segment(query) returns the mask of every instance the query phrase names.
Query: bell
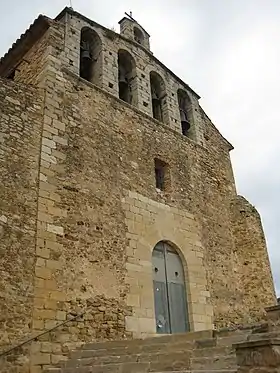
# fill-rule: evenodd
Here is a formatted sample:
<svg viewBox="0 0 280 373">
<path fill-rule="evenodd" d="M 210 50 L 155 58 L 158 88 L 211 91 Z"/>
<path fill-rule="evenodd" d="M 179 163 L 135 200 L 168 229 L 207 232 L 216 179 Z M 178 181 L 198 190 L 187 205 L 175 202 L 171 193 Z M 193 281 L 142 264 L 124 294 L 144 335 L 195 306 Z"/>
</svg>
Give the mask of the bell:
<svg viewBox="0 0 280 373">
<path fill-rule="evenodd" d="M 81 55 L 81 59 L 91 60 L 91 56 L 89 50 L 82 50 Z"/>
<path fill-rule="evenodd" d="M 156 93 L 154 92 L 152 92 L 152 100 L 159 100 L 159 99 Z"/>
<path fill-rule="evenodd" d="M 121 69 L 119 69 L 119 84 L 128 84 L 128 83 L 127 79 L 125 75 L 125 71 Z"/>
<path fill-rule="evenodd" d="M 180 109 L 180 114 L 181 122 L 188 122 L 186 112 L 182 109 Z"/>
<path fill-rule="evenodd" d="M 188 120 L 186 112 L 182 109 L 180 109 L 180 114 L 182 130 L 183 134 L 186 135 L 186 134 L 190 128 L 190 122 Z"/>
</svg>

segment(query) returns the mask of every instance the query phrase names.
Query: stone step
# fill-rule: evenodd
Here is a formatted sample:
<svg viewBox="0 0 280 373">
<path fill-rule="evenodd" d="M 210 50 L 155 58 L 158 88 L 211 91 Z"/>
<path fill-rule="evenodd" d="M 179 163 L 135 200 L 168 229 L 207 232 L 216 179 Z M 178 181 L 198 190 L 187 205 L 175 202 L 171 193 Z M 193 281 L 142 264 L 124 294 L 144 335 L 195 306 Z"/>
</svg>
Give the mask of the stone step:
<svg viewBox="0 0 280 373">
<path fill-rule="evenodd" d="M 237 373 L 237 370 L 235 369 L 229 369 L 225 370 L 207 370 L 207 373 Z M 181 370 L 180 373 L 205 373 L 205 370 Z M 178 373 L 178 371 L 166 371 L 165 373 Z M 164 372 L 153 372 L 156 373 L 162 373 Z"/>
<path fill-rule="evenodd" d="M 158 336 L 153 337 L 144 339 L 122 340 L 118 341 L 110 341 L 90 343 L 83 345 L 78 349 L 88 349 L 92 350 L 99 349 L 109 349 L 119 347 L 124 347 L 128 345 L 130 346 L 141 345 L 148 345 L 165 343 L 174 343 L 182 341 L 190 341 L 203 339 L 208 338 L 212 338 L 213 334 L 213 330 L 207 330 L 203 331 L 195 332 L 191 332 L 180 334 L 174 334 L 170 335 Z"/>
<path fill-rule="evenodd" d="M 245 341 L 246 341 L 249 335 L 245 333 L 236 333 L 236 334 L 229 336 L 221 337 L 216 338 L 216 346 L 228 346 Z"/>
<path fill-rule="evenodd" d="M 191 361 L 191 368 L 195 370 L 200 370 L 204 371 L 213 370 L 220 370 L 231 369 L 235 370 L 236 368 L 236 357 L 234 353 L 233 355 L 225 356 L 212 356 L 196 358 L 192 358 Z"/>
<path fill-rule="evenodd" d="M 214 356 L 228 356 L 234 354 L 235 354 L 235 349 L 231 346 L 220 346 L 222 347 L 203 348 L 197 348 L 193 350 L 192 358 L 193 357 L 194 358 Z"/>
<path fill-rule="evenodd" d="M 141 340 L 124 341 L 93 343 L 86 344 L 77 349 L 78 350 L 71 351 L 70 356 L 71 359 L 75 358 L 95 356 L 100 356 L 108 355 L 108 351 L 110 351 L 110 355 L 118 355 L 153 351 L 158 352 L 162 350 L 173 351 L 177 349 L 181 350 L 182 349 L 187 350 L 190 348 L 207 348 L 219 346 L 231 346 L 232 344 L 241 342 L 246 340 L 248 336 L 244 333 L 237 333 L 232 336 L 228 336 L 219 338 L 202 338 L 195 340 L 180 334 L 180 338 L 161 337 L 156 337 L 151 339 Z M 147 343 L 148 340 L 153 343 Z"/>
<path fill-rule="evenodd" d="M 217 371 L 217 369 L 211 370 L 207 369 L 207 373 L 237 373 L 237 369 L 230 369 L 222 370 L 218 369 Z M 188 372 L 191 373 L 205 373 L 205 370 L 193 370 L 192 368 L 192 370 Z M 176 373 L 178 373 L 177 371 Z"/>
<path fill-rule="evenodd" d="M 131 361 L 129 357 L 126 356 L 126 360 L 120 361 L 114 356 L 115 360 L 110 360 L 110 358 L 102 363 L 98 360 L 90 358 L 71 361 L 66 362 L 65 367 L 62 367 L 59 373 L 85 373 L 89 372 L 93 373 L 110 372 L 119 372 L 124 373 L 166 371 L 177 370 L 175 371 L 190 369 L 190 353 L 181 352 L 179 353 L 165 354 L 167 353 L 159 354 L 146 354 L 141 356 L 135 361 Z"/>
<path fill-rule="evenodd" d="M 122 370 L 135 365 L 135 369 L 144 369 L 143 372 L 149 372 L 173 370 L 180 371 L 187 370 L 191 361 L 193 365 L 191 369 L 205 371 L 205 367 L 209 370 L 218 370 L 235 368 L 235 352 L 232 345 L 246 340 L 252 337 L 251 330 L 217 331 L 207 330 L 207 331 L 187 333 L 183 334 L 159 336 L 140 340 L 131 340 L 111 341 L 88 343 L 71 352 L 68 360 L 60 363 L 60 367 L 47 371 L 51 373 L 71 373 L 79 373 L 88 372 L 95 373 L 102 372 L 103 368 L 107 372 L 116 371 L 122 373 Z M 255 336 L 260 335 L 257 332 Z"/>
<path fill-rule="evenodd" d="M 255 333 L 248 336 L 247 340 L 250 341 L 263 339 L 267 339 L 272 338 L 272 339 L 276 338 L 280 338 L 280 330 L 274 330 L 276 331 L 272 331 L 264 333 Z"/>
<path fill-rule="evenodd" d="M 90 362 L 95 365 L 130 362 L 145 361 L 148 355 L 151 362 L 152 354 L 158 354 L 162 353 L 169 354 L 184 352 L 182 353 L 193 351 L 193 357 L 196 358 L 214 356 L 223 356 L 233 354 L 232 346 L 232 342 L 239 342 L 245 340 L 246 336 L 240 333 L 239 334 L 230 337 L 201 339 L 196 341 L 183 341 L 175 343 L 161 343 L 148 345 L 141 343 L 131 345 L 127 340 L 125 346 L 121 347 L 120 348 L 119 343 L 114 343 L 113 346 L 117 345 L 119 347 L 107 349 L 99 349 L 99 348 L 92 350 L 86 349 L 90 346 L 96 346 L 96 344 L 90 344 L 84 345 L 85 349 L 76 350 L 71 353 L 69 361 L 61 362 L 60 366 L 63 367 L 82 366 Z M 160 337 L 154 339 L 163 341 Z"/>
<path fill-rule="evenodd" d="M 183 370 L 177 371 L 172 370 L 174 371 L 165 371 L 164 373 L 179 373 L 177 372 L 184 373 L 205 373 L 205 370 Z M 237 373 L 237 370 L 235 369 L 229 369 L 225 370 L 207 370 L 207 373 Z M 157 371 L 159 372 L 152 372 L 155 373 L 162 373 L 164 372 L 159 371 L 161 372 Z"/>
<path fill-rule="evenodd" d="M 165 371 L 157 371 L 152 373 L 179 373 L 177 372 L 184 373 L 205 373 L 205 370 L 186 370 L 185 369 L 178 371 L 179 370 Z M 207 373 L 236 373 L 238 372 L 234 369 L 221 370 L 219 369 L 215 369 L 211 370 L 207 370 Z M 62 370 L 59 368 L 49 368 L 46 370 L 44 370 L 44 373 L 62 373 Z M 71 373 L 77 373 L 75 370 L 71 369 L 70 372 Z M 85 372 L 85 371 L 81 373 L 92 373 L 92 371 L 89 371 Z M 100 371 L 100 373 L 103 373 L 103 371 Z M 69 373 L 69 370 L 68 372 L 65 373 Z"/>
<path fill-rule="evenodd" d="M 182 363 L 189 362 L 192 352 L 190 351 L 185 351 L 181 352 L 173 352 L 169 354 L 164 353 L 150 353 L 129 355 L 113 356 L 93 357 L 85 358 L 67 361 L 64 366 L 65 368 L 85 366 L 90 366 L 103 365 L 127 363 L 147 363 L 170 362 L 174 362 L 176 361 Z"/>
<path fill-rule="evenodd" d="M 162 344 L 140 345 L 136 345 L 132 346 L 128 345 L 124 347 L 120 347 L 108 349 L 96 349 L 92 350 L 88 349 L 84 349 L 76 350 L 70 353 L 70 359 L 77 359 L 91 357 L 98 357 L 102 358 L 104 356 L 114 356 L 118 355 L 119 356 L 132 354 L 151 353 L 157 353 L 163 351 L 167 352 L 180 351 L 186 351 L 194 348 L 194 343 L 191 341 L 187 341 L 185 342 L 181 342 L 169 344 L 160 343 Z"/>
</svg>

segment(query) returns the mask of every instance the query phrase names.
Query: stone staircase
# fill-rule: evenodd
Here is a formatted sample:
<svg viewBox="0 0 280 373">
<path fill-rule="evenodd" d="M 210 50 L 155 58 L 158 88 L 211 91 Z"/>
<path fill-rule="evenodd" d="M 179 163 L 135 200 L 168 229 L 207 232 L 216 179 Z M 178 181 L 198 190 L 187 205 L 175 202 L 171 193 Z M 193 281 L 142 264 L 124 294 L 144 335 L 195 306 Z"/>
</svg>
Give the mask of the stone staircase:
<svg viewBox="0 0 280 373">
<path fill-rule="evenodd" d="M 247 341 L 254 341 L 265 340 L 273 338 L 280 338 L 280 331 L 279 327 L 272 327 L 267 323 L 260 326 L 252 326 L 240 329 L 215 331 L 211 330 L 181 334 L 155 337 L 142 340 L 129 340 L 105 342 L 93 343 L 86 344 L 71 353 L 67 361 L 62 362 L 56 367 L 45 370 L 46 373 L 134 373 L 161 372 L 204 373 L 202 372 L 212 373 L 237 372 L 237 367 L 236 356 L 234 344 L 236 344 Z"/>
<path fill-rule="evenodd" d="M 59 367 L 47 369 L 47 373 L 107 373 L 111 372 L 130 373 L 154 372 L 195 371 L 235 371 L 236 367 L 234 351 L 231 344 L 246 340 L 248 334 L 245 332 L 237 332 L 229 337 L 213 337 L 213 331 L 202 331 L 204 332 L 188 333 L 183 335 L 156 337 L 143 340 L 120 341 L 86 344 L 79 349 L 71 353 L 67 361 L 61 363 Z"/>
</svg>

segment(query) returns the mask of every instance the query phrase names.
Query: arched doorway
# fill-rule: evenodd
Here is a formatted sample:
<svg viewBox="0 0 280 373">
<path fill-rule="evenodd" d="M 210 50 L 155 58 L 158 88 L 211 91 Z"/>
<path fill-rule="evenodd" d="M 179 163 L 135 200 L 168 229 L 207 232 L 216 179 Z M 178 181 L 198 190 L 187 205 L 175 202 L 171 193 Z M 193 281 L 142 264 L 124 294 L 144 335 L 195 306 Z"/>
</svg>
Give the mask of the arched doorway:
<svg viewBox="0 0 280 373">
<path fill-rule="evenodd" d="M 176 333 L 183 333 L 189 330 L 188 314 L 187 310 L 186 291 L 184 276 L 184 272 L 182 262 L 178 254 L 168 243 L 161 241 L 155 247 L 152 254 L 153 274 L 154 297 L 156 325 L 157 333 L 163 333 L 167 334 Z"/>
</svg>

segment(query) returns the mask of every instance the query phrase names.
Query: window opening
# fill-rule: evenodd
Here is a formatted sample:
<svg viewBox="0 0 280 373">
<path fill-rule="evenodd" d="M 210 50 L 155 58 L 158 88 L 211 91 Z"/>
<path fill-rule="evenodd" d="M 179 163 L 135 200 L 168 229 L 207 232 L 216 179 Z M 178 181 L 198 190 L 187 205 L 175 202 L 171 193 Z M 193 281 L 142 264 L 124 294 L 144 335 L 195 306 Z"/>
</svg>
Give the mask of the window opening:
<svg viewBox="0 0 280 373">
<path fill-rule="evenodd" d="M 93 29 L 87 28 L 82 29 L 81 33 L 80 50 L 80 76 L 84 79 L 95 84 L 101 84 L 100 80 L 102 75 L 102 60 L 101 56 L 102 48 L 101 40 L 97 33 Z"/>
<path fill-rule="evenodd" d="M 150 77 L 151 93 L 152 105 L 153 117 L 158 120 L 164 122 L 168 121 L 165 114 L 166 110 L 166 103 L 164 103 L 164 97 L 166 96 L 165 85 L 163 80 L 160 75 L 154 72 L 150 72 Z"/>
<path fill-rule="evenodd" d="M 185 136 L 189 137 L 190 133 L 191 124 L 190 122 L 191 104 L 190 100 L 187 93 L 179 88 L 178 93 L 178 101 L 180 113 L 181 126 L 182 134 Z"/>
<path fill-rule="evenodd" d="M 136 27 L 134 27 L 134 40 L 138 43 L 142 45 L 143 45 L 144 40 L 144 36 L 142 32 Z"/>
<path fill-rule="evenodd" d="M 118 71 L 119 93 L 119 98 L 126 102 L 130 104 L 136 105 L 137 98 L 136 96 L 137 92 L 136 83 L 136 65 L 134 60 L 128 52 L 124 50 L 120 50 L 118 53 Z"/>
<path fill-rule="evenodd" d="M 155 174 L 156 184 L 156 188 L 163 191 L 164 190 L 166 189 L 166 178 L 167 164 L 164 162 L 158 159 L 155 159 Z"/>
</svg>

